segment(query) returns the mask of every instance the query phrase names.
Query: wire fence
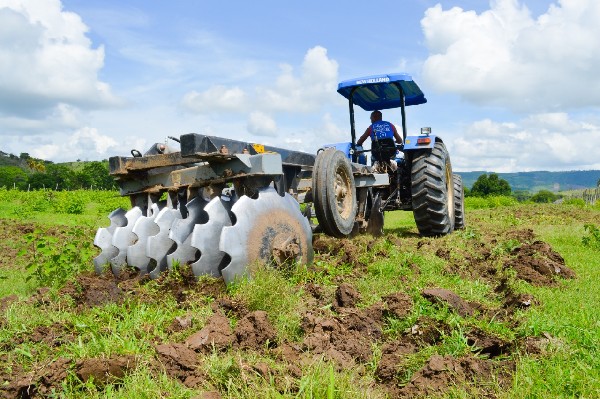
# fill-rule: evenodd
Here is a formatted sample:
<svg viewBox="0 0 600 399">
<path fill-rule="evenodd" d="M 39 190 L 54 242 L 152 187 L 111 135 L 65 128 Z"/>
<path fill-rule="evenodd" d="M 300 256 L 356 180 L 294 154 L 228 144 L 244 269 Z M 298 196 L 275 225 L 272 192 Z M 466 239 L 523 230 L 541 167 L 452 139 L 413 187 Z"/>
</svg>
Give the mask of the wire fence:
<svg viewBox="0 0 600 399">
<path fill-rule="evenodd" d="M 600 200 L 600 187 L 593 189 L 587 189 L 576 191 L 569 192 L 565 197 L 570 198 L 568 199 L 574 198 L 578 198 L 583 199 L 586 203 L 593 204 Z"/>
</svg>

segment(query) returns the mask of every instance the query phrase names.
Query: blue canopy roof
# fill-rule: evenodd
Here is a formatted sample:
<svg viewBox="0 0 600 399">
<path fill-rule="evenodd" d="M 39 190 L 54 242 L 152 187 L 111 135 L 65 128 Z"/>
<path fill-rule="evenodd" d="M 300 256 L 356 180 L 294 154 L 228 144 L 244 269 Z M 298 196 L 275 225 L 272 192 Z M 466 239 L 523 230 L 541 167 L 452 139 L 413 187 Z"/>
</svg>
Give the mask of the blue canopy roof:
<svg viewBox="0 0 600 399">
<path fill-rule="evenodd" d="M 396 84 L 401 86 L 405 96 L 405 106 L 422 104 L 427 102 L 424 94 L 418 86 L 412 79 L 410 75 L 402 73 L 393 73 L 395 74 L 376 75 L 342 81 L 338 85 L 338 92 L 348 99 L 353 88 L 356 88 L 353 94 L 353 102 L 362 108 L 367 111 L 379 110 L 400 107 L 400 92 Z"/>
</svg>

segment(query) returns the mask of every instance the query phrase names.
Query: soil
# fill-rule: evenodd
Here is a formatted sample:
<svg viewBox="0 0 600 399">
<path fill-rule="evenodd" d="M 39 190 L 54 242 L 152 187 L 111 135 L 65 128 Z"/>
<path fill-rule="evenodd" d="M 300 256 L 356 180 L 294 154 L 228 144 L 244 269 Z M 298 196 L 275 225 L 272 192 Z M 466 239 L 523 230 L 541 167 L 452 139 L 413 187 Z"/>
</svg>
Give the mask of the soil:
<svg viewBox="0 0 600 399">
<path fill-rule="evenodd" d="M 138 367 L 148 367 L 155 372 L 161 372 L 190 388 L 210 389 L 196 398 L 213 399 L 228 396 L 224 388 L 215 389 L 203 366 L 206 358 L 216 352 L 235 353 L 240 373 L 271 381 L 283 391 L 293 392 L 298 388 L 305 366 L 328 359 L 339 370 L 355 369 L 358 374 L 373 373 L 375 389 L 399 398 L 442 396 L 452 387 L 461 387 L 474 397 L 496 397 L 490 386 L 509 386 L 516 365 L 517 353 L 546 357 L 549 345 L 561 345 L 558 340 L 547 335 L 524 337 L 511 342 L 475 326 L 470 320 L 503 320 L 510 326 L 519 326 L 523 310 L 540 304 L 530 293 L 514 291 L 514 276 L 536 286 L 556 286 L 563 279 L 576 278 L 576 274 L 566 266 L 563 258 L 547 243 L 540 241 L 531 228 L 481 230 L 481 237 L 468 240 L 459 248 L 449 245 L 447 240 L 422 238 L 411 235 L 376 238 L 365 236 L 342 240 L 319 235 L 314 236 L 315 262 L 309 268 L 326 276 L 331 272 L 323 264 L 343 266 L 349 273 L 331 277 L 332 285 L 320 285 L 312 281 L 299 282 L 297 289 L 303 304 L 298 335 L 295 341 L 281 338 L 265 310 L 255 310 L 229 293 L 222 279 L 194 279 L 190 267 L 182 266 L 176 274 L 165 274 L 155 281 L 139 276 L 137 271 L 126 269 L 119 275 L 84 273 L 61 289 L 58 296 L 73 299 L 60 303 L 79 313 L 108 304 L 126 304 L 130 301 L 154 303 L 167 295 L 174 298 L 182 312 L 164 326 L 167 338 L 153 337 L 154 354 L 151 361 L 131 355 L 114 355 L 106 358 L 70 359 L 63 356 L 51 356 L 51 361 L 35 363 L 33 369 L 25 369 L 7 354 L 0 354 L 0 398 L 49 398 L 53 389 L 59 391 L 68 374 L 99 385 L 114 383 Z M 419 252 L 435 254 L 444 265 L 444 273 L 486 282 L 491 288 L 490 299 L 498 308 L 491 308 L 466 300 L 448 289 L 432 286 L 419 291 L 411 288 L 410 281 L 419 277 L 419 265 L 405 264 L 409 276 L 405 291 L 392 292 L 374 299 L 360 293 L 360 280 L 373 260 L 388 256 L 384 252 L 370 253 L 365 248 L 383 247 L 382 243 L 407 247 Z M 62 347 L 78 340 L 77 329 L 69 323 L 48 323 L 1 342 L 0 350 L 9 352 L 25 344 L 43 344 L 45 350 L 57 355 Z M 435 353 L 447 337 L 456 333 L 456 327 L 436 318 L 420 315 L 416 306 L 423 306 L 424 300 L 448 309 L 465 319 L 461 332 L 470 348 L 460 357 L 433 355 L 427 358 L 421 353 Z M 34 295 L 21 301 L 43 308 L 56 305 L 48 289 L 39 289 Z M 5 322 L 7 309 L 21 302 L 13 295 L 0 299 L 0 326 Z M 8 234 L 25 234 L 36 226 L 2 222 Z M 213 313 L 199 326 L 195 312 L 198 303 L 209 305 Z M 6 238 L 0 246 L 0 254 L 12 254 Z M 535 223 L 535 214 L 522 213 L 514 216 Z M 405 329 L 388 333 L 394 323 Z M 10 258 L 0 256 L 0 266 Z M 380 356 L 374 356 L 374 347 L 379 351 Z"/>
<path fill-rule="evenodd" d="M 451 309 L 463 317 L 470 316 L 475 312 L 472 306 L 461 298 L 456 294 L 450 290 L 438 288 L 424 289 L 421 295 L 425 298 L 435 303 L 439 303 L 447 305 Z"/>
<path fill-rule="evenodd" d="M 14 268 L 16 259 L 19 251 L 18 248 L 24 245 L 26 235 L 34 232 L 36 225 L 32 223 L 23 223 L 8 219 L 0 219 L 0 270 L 4 268 Z"/>
<path fill-rule="evenodd" d="M 487 392 L 487 387 L 491 381 L 495 380 L 506 384 L 514 368 L 514 362 L 498 362 L 472 357 L 455 358 L 451 356 L 432 355 L 424 367 L 415 373 L 407 384 L 401 388 L 392 385 L 389 389 L 392 397 L 407 398 L 415 398 L 428 396 L 439 396 L 445 393 L 450 387 L 455 386 L 468 387 L 478 397 L 491 397 L 495 392 Z"/>
<path fill-rule="evenodd" d="M 513 258 L 506 263 L 505 267 L 514 269 L 517 273 L 517 277 L 526 281 L 533 285 L 542 286 L 554 285 L 559 278 L 571 279 L 576 277 L 575 272 L 566 266 L 563 257 L 553 250 L 549 244 L 541 241 L 536 241 L 531 244 L 525 244 L 512 251 Z"/>
<path fill-rule="evenodd" d="M 50 397 L 54 389 L 59 388 L 69 372 L 73 372 L 81 381 L 85 382 L 93 378 L 94 383 L 101 386 L 107 383 L 114 382 L 121 378 L 129 371 L 136 367 L 137 362 L 134 356 L 117 356 L 107 359 L 82 359 L 75 362 L 66 358 L 60 358 L 41 365 L 34 371 L 24 372 L 17 370 L 13 370 L 10 376 L 0 375 L 8 384 L 4 385 L 0 390 L 2 397 L 11 398 L 37 398 Z"/>
</svg>

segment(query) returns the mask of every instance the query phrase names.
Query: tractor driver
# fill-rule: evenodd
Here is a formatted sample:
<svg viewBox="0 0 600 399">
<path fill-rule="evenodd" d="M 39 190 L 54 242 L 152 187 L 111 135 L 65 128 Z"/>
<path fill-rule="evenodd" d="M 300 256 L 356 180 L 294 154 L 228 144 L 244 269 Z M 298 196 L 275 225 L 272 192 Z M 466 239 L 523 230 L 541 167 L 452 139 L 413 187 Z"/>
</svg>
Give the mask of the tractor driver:
<svg viewBox="0 0 600 399">
<path fill-rule="evenodd" d="M 368 137 L 371 137 L 372 141 L 375 137 L 378 140 L 386 138 L 395 139 L 397 144 L 402 144 L 402 138 L 398 133 L 395 127 L 392 123 L 382 120 L 382 114 L 380 110 L 375 110 L 370 114 L 371 125 L 367 128 L 363 134 L 356 143 L 356 145 L 361 146 Z"/>
<path fill-rule="evenodd" d="M 372 124 L 368 127 L 356 143 L 357 146 L 361 146 L 368 137 L 371 137 L 372 143 L 371 147 L 374 148 L 374 142 L 378 142 L 383 141 L 393 145 L 394 139 L 397 145 L 402 144 L 402 139 L 395 127 L 392 123 L 382 120 L 382 114 L 380 110 L 376 110 L 371 113 L 370 118 Z M 397 170 L 397 163 L 392 159 L 385 159 L 380 163 L 377 154 L 373 153 L 374 166 L 376 170 L 383 169 L 382 171 L 386 169 L 385 165 L 389 165 L 392 171 Z M 397 150 L 393 147 L 391 149 L 391 154 L 389 151 L 383 156 L 393 158 Z M 377 148 L 382 148 L 378 146 Z"/>
</svg>

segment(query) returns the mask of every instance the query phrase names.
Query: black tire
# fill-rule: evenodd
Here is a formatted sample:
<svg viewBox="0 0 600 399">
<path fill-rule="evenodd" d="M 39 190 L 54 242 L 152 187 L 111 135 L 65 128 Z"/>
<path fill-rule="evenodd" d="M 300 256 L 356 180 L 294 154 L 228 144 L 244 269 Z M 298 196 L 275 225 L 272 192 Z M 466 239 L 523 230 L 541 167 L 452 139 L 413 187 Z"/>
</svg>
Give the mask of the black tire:
<svg viewBox="0 0 600 399">
<path fill-rule="evenodd" d="M 421 235 L 426 236 L 436 236 L 449 234 L 454 230 L 455 218 L 454 185 L 449 154 L 442 142 L 437 141 L 433 149 L 419 153 L 413 158 L 411 173 L 411 184 L 412 204 L 415 222 Z"/>
<path fill-rule="evenodd" d="M 457 174 L 453 174 L 454 192 L 454 202 L 455 210 L 454 208 L 455 216 L 454 221 L 455 219 L 454 229 L 463 229 L 465 226 L 464 203 L 464 190 L 461 176 Z"/>
<path fill-rule="evenodd" d="M 316 216 L 324 232 L 330 236 L 339 237 L 345 237 L 351 234 L 354 227 L 357 210 L 356 188 L 350 163 L 343 152 L 331 148 L 318 154 L 313 171 L 312 190 Z"/>
</svg>

